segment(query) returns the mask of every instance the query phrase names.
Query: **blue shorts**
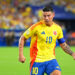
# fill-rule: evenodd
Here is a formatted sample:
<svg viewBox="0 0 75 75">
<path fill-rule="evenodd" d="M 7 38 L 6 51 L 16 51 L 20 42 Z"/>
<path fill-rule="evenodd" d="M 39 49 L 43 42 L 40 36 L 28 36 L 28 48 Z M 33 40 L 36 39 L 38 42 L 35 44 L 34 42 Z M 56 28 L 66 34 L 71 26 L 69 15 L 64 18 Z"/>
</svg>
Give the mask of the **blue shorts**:
<svg viewBox="0 0 75 75">
<path fill-rule="evenodd" d="M 49 61 L 43 62 L 38 63 L 40 62 L 34 62 L 34 63 L 32 67 L 30 75 L 44 75 L 45 72 L 47 75 L 50 75 L 54 70 L 58 70 L 61 71 L 60 67 L 57 62 L 56 59 L 54 59 Z"/>
</svg>

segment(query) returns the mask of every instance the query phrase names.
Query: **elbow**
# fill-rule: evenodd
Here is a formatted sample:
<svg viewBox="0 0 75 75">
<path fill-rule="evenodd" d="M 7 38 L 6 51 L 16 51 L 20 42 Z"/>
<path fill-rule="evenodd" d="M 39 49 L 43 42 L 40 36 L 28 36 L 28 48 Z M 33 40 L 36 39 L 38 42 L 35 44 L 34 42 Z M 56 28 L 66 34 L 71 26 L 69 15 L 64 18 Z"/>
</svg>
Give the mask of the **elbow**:
<svg viewBox="0 0 75 75">
<path fill-rule="evenodd" d="M 19 40 L 19 46 L 20 44 L 25 42 L 26 38 L 22 35 Z"/>
<path fill-rule="evenodd" d="M 21 36 L 19 40 L 19 46 L 22 40 Z"/>
</svg>

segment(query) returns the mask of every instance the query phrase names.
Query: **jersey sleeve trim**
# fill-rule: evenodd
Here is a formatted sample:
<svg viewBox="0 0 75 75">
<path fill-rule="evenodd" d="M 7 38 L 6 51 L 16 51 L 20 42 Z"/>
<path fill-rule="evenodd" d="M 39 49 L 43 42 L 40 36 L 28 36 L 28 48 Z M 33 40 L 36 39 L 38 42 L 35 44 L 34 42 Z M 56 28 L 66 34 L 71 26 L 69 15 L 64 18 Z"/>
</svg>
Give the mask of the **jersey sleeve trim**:
<svg viewBox="0 0 75 75">
<path fill-rule="evenodd" d="M 35 24 L 31 27 L 31 31 L 32 30 L 37 26 L 41 24 L 41 22 L 40 22 L 36 24 Z"/>
<path fill-rule="evenodd" d="M 61 44 L 65 42 L 65 39 L 63 38 L 59 39 L 58 40 L 59 44 Z"/>
</svg>

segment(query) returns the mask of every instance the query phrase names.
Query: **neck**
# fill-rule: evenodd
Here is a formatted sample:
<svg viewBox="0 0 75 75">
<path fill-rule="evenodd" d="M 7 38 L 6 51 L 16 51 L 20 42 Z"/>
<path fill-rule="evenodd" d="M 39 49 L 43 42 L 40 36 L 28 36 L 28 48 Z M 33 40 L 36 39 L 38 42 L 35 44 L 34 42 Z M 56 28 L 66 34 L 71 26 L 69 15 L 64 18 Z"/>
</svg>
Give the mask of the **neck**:
<svg viewBox="0 0 75 75">
<path fill-rule="evenodd" d="M 52 26 L 53 24 L 53 22 L 50 22 L 45 24 L 48 26 Z"/>
</svg>

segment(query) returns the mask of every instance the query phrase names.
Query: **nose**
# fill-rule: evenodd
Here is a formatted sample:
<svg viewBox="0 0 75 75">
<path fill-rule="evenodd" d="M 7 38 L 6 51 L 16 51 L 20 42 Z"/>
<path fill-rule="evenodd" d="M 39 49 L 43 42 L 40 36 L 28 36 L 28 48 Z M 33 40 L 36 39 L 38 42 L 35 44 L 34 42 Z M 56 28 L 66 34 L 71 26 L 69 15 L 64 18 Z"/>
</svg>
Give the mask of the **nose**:
<svg viewBox="0 0 75 75">
<path fill-rule="evenodd" d="M 48 17 L 46 15 L 45 19 L 48 20 Z"/>
</svg>

